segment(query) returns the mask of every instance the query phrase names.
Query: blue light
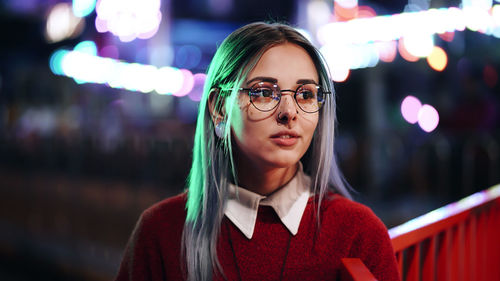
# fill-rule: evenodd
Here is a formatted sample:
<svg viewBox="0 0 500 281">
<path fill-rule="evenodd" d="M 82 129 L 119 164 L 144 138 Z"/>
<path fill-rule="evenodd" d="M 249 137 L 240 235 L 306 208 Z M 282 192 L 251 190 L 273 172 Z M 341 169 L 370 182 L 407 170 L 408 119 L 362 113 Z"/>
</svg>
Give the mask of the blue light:
<svg viewBox="0 0 500 281">
<path fill-rule="evenodd" d="M 76 51 L 94 56 L 97 56 L 97 48 L 96 44 L 92 41 L 83 41 L 79 43 L 74 47 L 74 51 Z"/>
<path fill-rule="evenodd" d="M 73 0 L 72 11 L 73 9 L 73 14 L 78 17 L 84 17 L 92 13 L 95 8 L 96 2 L 96 0 Z"/>
<path fill-rule="evenodd" d="M 57 75 L 63 75 L 64 73 L 62 67 L 62 61 L 65 55 L 69 53 L 67 50 L 57 50 L 59 51 L 55 51 L 50 58 L 49 63 L 50 68 L 53 73 Z"/>
</svg>

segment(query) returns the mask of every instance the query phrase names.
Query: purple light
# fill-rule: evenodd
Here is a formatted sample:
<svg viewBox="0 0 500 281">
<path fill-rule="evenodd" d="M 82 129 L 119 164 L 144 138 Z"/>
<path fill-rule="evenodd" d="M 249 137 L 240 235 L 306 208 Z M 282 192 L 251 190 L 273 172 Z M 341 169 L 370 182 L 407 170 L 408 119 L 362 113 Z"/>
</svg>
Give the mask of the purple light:
<svg viewBox="0 0 500 281">
<path fill-rule="evenodd" d="M 117 59 L 119 58 L 119 52 L 118 48 L 114 45 L 108 45 L 106 46 L 105 46 L 99 51 L 99 55 L 102 57 Z"/>
<path fill-rule="evenodd" d="M 180 71 L 181 71 L 184 77 L 182 88 L 179 91 L 175 93 L 173 93 L 174 95 L 179 97 L 184 96 L 190 93 L 194 86 L 195 80 L 194 81 L 194 76 L 190 71 L 185 69 L 181 69 Z"/>
<path fill-rule="evenodd" d="M 96 17 L 95 22 L 95 26 L 97 31 L 101 33 L 103 33 L 109 31 L 107 24 L 107 21 L 102 19 L 98 17 Z"/>
<path fill-rule="evenodd" d="M 412 124 L 416 124 L 419 119 L 419 111 L 421 110 L 422 106 L 422 105 L 418 98 L 415 97 L 410 95 L 405 98 L 402 102 L 401 107 L 401 112 L 404 119 L 408 122 Z"/>
<path fill-rule="evenodd" d="M 439 122 L 439 115 L 436 109 L 433 107 L 429 105 L 425 104 L 421 108 L 418 113 L 418 123 L 421 128 L 428 133 L 433 131 L 437 126 Z"/>
<path fill-rule="evenodd" d="M 200 101 L 203 93 L 203 87 L 205 82 L 206 76 L 206 74 L 202 73 L 197 73 L 193 76 L 194 80 L 194 85 L 192 90 L 189 94 L 188 97 L 193 101 Z"/>
</svg>

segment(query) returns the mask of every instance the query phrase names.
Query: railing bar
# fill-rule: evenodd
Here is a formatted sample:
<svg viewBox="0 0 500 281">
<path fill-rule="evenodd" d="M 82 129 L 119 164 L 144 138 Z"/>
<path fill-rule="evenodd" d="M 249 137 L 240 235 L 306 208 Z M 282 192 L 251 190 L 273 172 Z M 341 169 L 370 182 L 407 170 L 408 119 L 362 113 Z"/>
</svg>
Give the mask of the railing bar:
<svg viewBox="0 0 500 281">
<path fill-rule="evenodd" d="M 408 249 L 407 256 L 407 261 L 408 269 L 407 271 L 405 280 L 408 281 L 420 281 L 420 247 L 420 243 L 412 246 Z"/>
<path fill-rule="evenodd" d="M 457 281 L 459 277 L 458 270 L 459 272 L 459 247 L 458 230 L 458 226 L 454 226 L 456 227 L 452 227 L 449 231 L 451 236 L 450 247 L 450 259 L 449 265 L 450 263 L 449 279 L 455 281 Z"/>
<path fill-rule="evenodd" d="M 498 240 L 500 236 L 500 201 L 498 201 L 494 206 L 494 216 L 492 226 L 494 229 L 493 234 L 494 232 L 493 238 L 492 236 L 494 245 L 496 245 L 496 248 L 493 248 L 494 253 L 496 253 L 496 258 L 495 256 L 492 260 L 493 263 L 500 261 L 500 241 Z M 500 281 L 500 265 L 499 267 L 498 264 L 494 266 L 494 270 L 497 277 L 495 278 Z"/>
<path fill-rule="evenodd" d="M 468 266 L 465 262 L 465 256 L 464 258 L 465 252 L 465 243 L 464 245 L 465 239 L 465 229 L 466 221 L 462 221 L 458 226 L 458 237 L 457 235 L 458 241 L 458 270 L 459 280 L 464 281 L 468 281 L 466 280 L 465 279 L 465 267 Z"/>
<path fill-rule="evenodd" d="M 436 248 L 437 238 L 438 237 L 434 236 L 425 240 L 421 246 L 422 258 L 422 281 L 435 281 L 436 267 Z"/>
<path fill-rule="evenodd" d="M 448 229 L 439 234 L 439 244 L 437 250 L 437 280 L 442 281 L 450 281 L 449 277 L 450 277 L 450 247 L 451 231 L 452 230 Z"/>
<path fill-rule="evenodd" d="M 486 264 L 485 253 L 487 245 L 486 241 L 485 228 L 485 222 L 486 216 L 484 212 L 480 212 L 478 215 L 477 226 L 477 242 L 476 246 L 477 254 L 477 268 L 476 277 L 474 280 L 482 281 L 484 280 L 486 281 L 485 276 Z"/>
<path fill-rule="evenodd" d="M 495 235 L 497 231 L 498 225 L 500 223 L 495 217 L 495 206 L 491 205 L 486 214 L 486 222 L 485 226 L 487 232 L 486 243 L 488 246 L 486 249 L 487 271 L 486 269 L 485 274 L 486 279 L 491 280 L 499 280 L 499 274 L 500 270 L 498 270 L 499 262 L 499 256 L 497 248 L 499 243 L 498 240 L 500 237 Z"/>
<path fill-rule="evenodd" d="M 396 258 L 398 266 L 398 269 L 400 280 L 404 280 L 403 277 L 403 267 L 404 263 L 403 255 L 403 251 L 400 251 L 396 252 Z"/>
<path fill-rule="evenodd" d="M 475 225 L 475 216 L 473 213 L 465 223 L 464 238 L 464 243 L 463 241 L 464 247 L 464 276 L 465 280 L 473 280 L 473 276 L 472 274 L 475 270 L 476 265 L 475 252 L 475 233 L 474 229 Z"/>
</svg>

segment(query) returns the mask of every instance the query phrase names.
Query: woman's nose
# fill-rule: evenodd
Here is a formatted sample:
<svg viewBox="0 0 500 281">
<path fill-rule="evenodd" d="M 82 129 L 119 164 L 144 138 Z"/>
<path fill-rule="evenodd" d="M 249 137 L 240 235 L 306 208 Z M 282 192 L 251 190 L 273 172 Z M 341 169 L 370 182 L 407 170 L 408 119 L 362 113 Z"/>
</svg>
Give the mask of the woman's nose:
<svg viewBox="0 0 500 281">
<path fill-rule="evenodd" d="M 278 109 L 277 120 L 279 123 L 286 124 L 293 120 L 297 119 L 298 110 L 295 104 L 295 102 L 293 96 L 288 94 L 282 94 L 280 104 Z"/>
</svg>

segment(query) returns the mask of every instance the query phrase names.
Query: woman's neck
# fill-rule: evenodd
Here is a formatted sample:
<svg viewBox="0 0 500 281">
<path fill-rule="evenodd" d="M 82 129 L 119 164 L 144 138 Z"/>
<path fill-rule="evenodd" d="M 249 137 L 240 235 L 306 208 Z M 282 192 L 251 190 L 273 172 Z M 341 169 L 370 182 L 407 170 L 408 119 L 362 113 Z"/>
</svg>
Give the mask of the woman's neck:
<svg viewBox="0 0 500 281">
<path fill-rule="evenodd" d="M 298 167 L 298 163 L 287 167 L 265 167 L 258 169 L 254 167 L 244 167 L 244 165 L 238 165 L 238 185 L 251 191 L 261 195 L 268 195 L 274 192 L 287 183 L 293 178 L 297 171 Z"/>
</svg>

